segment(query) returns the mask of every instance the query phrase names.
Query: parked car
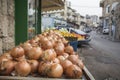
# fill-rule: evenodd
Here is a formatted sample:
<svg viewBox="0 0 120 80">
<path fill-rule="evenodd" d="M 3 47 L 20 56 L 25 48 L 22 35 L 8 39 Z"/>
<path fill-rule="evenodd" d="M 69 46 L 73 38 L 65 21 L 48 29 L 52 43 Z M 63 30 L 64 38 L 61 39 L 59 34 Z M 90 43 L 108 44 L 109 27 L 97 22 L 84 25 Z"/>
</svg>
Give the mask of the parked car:
<svg viewBox="0 0 120 80">
<path fill-rule="evenodd" d="M 107 28 L 103 28 L 103 32 L 102 30 L 103 34 L 108 34 L 109 33 L 109 29 Z"/>
<path fill-rule="evenodd" d="M 84 28 L 84 30 L 83 31 L 87 33 L 91 32 L 92 31 L 91 28 Z"/>
</svg>

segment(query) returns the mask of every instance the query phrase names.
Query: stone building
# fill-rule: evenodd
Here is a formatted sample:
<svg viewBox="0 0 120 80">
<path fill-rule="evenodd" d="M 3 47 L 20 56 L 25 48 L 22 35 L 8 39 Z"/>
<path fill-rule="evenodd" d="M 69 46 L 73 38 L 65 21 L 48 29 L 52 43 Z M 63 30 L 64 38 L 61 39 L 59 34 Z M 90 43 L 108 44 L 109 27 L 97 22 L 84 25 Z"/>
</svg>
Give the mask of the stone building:
<svg viewBox="0 0 120 80">
<path fill-rule="evenodd" d="M 103 24 L 103 28 L 108 28 L 109 30 L 109 38 L 110 36 L 111 40 L 114 40 L 112 41 L 116 40 L 116 35 L 118 35 L 118 33 L 116 33 L 117 27 L 116 26 L 116 22 L 115 24 L 116 20 L 113 18 L 115 18 L 113 14 L 114 14 L 116 7 L 117 9 L 117 4 L 119 4 L 120 2 L 120 0 L 101 0 L 100 5 L 101 8 L 102 6 L 102 18 Z"/>
<path fill-rule="evenodd" d="M 14 28 L 15 30 L 14 25 L 15 23 L 14 18 L 14 0 L 0 0 L 0 54 L 4 52 L 2 51 L 5 51 L 11 49 L 13 46 L 14 48 L 15 42 L 14 44 L 15 40 L 14 42 L 15 39 L 14 37 L 15 33 L 14 30 L 15 32 Z"/>
<path fill-rule="evenodd" d="M 113 16 L 113 21 L 117 22 L 116 23 L 116 30 L 115 35 L 116 33 L 115 38 L 117 41 L 120 41 L 120 3 L 116 6 L 116 10 L 115 8 Z"/>
</svg>

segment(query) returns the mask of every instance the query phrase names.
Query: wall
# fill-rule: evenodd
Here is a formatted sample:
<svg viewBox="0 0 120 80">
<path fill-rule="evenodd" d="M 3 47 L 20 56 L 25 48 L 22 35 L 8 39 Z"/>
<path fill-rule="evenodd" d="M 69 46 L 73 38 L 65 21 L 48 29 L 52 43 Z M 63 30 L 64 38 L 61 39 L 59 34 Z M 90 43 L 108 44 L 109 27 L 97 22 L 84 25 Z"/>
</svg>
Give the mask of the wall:
<svg viewBox="0 0 120 80">
<path fill-rule="evenodd" d="M 117 41 L 120 41 L 120 2 L 115 11 L 114 18 L 115 16 L 116 26 L 116 36 L 115 37 Z"/>
<path fill-rule="evenodd" d="M 1 54 L 5 51 L 11 49 L 13 46 L 14 48 L 14 41 L 15 43 L 14 38 L 14 30 L 15 32 L 14 27 L 14 22 L 15 24 L 14 19 L 14 0 L 0 0 L 0 54 Z"/>
</svg>

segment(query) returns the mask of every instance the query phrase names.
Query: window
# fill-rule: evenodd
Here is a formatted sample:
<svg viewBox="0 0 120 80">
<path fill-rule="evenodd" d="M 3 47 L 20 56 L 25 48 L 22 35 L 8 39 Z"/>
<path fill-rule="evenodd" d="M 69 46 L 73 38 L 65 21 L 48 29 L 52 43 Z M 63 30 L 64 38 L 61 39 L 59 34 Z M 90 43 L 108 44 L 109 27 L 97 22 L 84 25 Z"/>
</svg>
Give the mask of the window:
<svg viewBox="0 0 120 80">
<path fill-rule="evenodd" d="M 110 11 L 110 5 L 107 5 L 106 9 L 106 13 L 110 13 L 111 9 Z"/>
<path fill-rule="evenodd" d="M 36 35 L 37 31 L 36 32 L 37 26 L 37 5 L 36 4 L 38 0 L 28 0 L 28 39 L 30 39 L 34 37 Z"/>
</svg>

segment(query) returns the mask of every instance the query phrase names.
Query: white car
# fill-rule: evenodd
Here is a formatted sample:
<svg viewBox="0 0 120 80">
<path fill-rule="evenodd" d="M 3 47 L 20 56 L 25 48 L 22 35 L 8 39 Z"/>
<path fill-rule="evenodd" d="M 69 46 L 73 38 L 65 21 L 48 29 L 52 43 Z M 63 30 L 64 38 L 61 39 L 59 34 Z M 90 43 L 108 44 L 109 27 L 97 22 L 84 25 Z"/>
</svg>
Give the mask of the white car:
<svg viewBox="0 0 120 80">
<path fill-rule="evenodd" d="M 109 33 L 109 29 L 108 28 L 104 28 L 102 32 L 104 33 L 102 34 L 108 34 Z"/>
</svg>

